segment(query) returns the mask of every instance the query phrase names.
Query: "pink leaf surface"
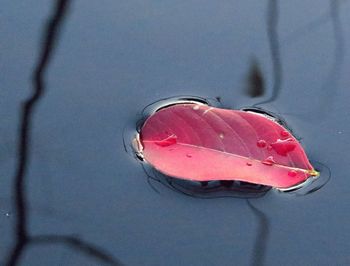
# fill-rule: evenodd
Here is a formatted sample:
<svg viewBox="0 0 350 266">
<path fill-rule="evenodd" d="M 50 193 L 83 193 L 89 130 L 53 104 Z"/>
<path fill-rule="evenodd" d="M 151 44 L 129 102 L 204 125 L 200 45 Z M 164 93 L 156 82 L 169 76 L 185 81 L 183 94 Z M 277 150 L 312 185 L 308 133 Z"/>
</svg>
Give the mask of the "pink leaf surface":
<svg viewBox="0 0 350 266">
<path fill-rule="evenodd" d="M 262 115 L 244 111 L 220 109 L 198 104 L 177 104 L 162 109 L 150 116 L 141 128 L 140 137 L 145 160 L 158 170 L 167 175 L 183 179 L 198 181 L 225 180 L 236 180 L 282 188 L 292 187 L 303 182 L 309 177 L 318 174 L 311 165 L 301 145 L 286 129 L 276 122 Z"/>
</svg>

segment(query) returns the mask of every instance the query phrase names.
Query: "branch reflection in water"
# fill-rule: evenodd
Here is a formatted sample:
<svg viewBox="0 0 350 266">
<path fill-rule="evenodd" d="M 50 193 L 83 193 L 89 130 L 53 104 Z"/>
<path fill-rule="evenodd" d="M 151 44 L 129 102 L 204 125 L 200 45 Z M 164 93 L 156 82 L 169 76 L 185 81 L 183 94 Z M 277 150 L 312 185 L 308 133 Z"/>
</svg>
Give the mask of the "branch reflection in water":
<svg viewBox="0 0 350 266">
<path fill-rule="evenodd" d="M 266 21 L 267 31 L 271 56 L 272 63 L 273 77 L 273 82 L 271 96 L 267 99 L 263 101 L 257 103 L 253 105 L 255 107 L 259 105 L 269 103 L 275 101 L 278 97 L 280 93 L 282 84 L 282 66 L 278 33 L 279 8 L 278 7 L 277 0 L 269 0 L 268 3 L 267 8 Z"/>
<path fill-rule="evenodd" d="M 314 18 L 309 22 L 306 24 L 299 27 L 288 34 L 284 37 L 281 43 L 282 46 L 288 46 L 294 43 L 302 38 L 307 36 L 308 35 L 312 32 L 317 30 L 326 24 L 331 20 L 332 20 L 333 13 L 335 8 L 339 10 L 340 8 L 345 9 L 350 7 L 344 5 L 349 3 L 349 0 L 329 0 L 329 4 L 330 6 L 329 10 L 328 10 L 322 14 Z"/>
<path fill-rule="evenodd" d="M 119 261 L 103 250 L 74 236 L 54 235 L 43 235 L 31 236 L 28 231 L 28 201 L 26 191 L 26 176 L 28 169 L 30 153 L 32 122 L 34 111 L 45 91 L 45 84 L 44 75 L 51 58 L 58 36 L 59 31 L 70 4 L 70 0 L 57 0 L 52 17 L 50 17 L 45 27 L 42 45 L 38 61 L 35 67 L 32 78 L 33 86 L 33 92 L 23 104 L 21 109 L 20 128 L 17 144 L 17 164 L 14 179 L 13 195 L 15 210 L 15 243 L 9 254 L 5 265 L 12 266 L 17 265 L 24 251 L 29 245 L 48 244 L 63 244 L 83 253 L 91 256 L 105 263 L 112 265 L 120 265 Z"/>
<path fill-rule="evenodd" d="M 251 203 L 249 199 L 248 198 L 247 203 L 249 207 L 252 211 L 255 217 L 258 224 L 257 231 L 255 239 L 255 242 L 251 258 L 252 260 L 251 265 L 254 266 L 260 266 L 265 265 L 266 257 L 266 252 L 268 241 L 270 229 L 269 230 L 270 224 L 268 218 L 262 211 L 258 209 Z"/>
<path fill-rule="evenodd" d="M 343 33 L 343 28 L 341 23 L 339 11 L 340 9 L 340 0 L 330 0 L 329 5 L 330 10 L 329 12 L 331 20 L 332 27 L 332 31 L 334 43 L 333 54 L 333 61 L 328 74 L 324 83 L 321 88 L 322 96 L 321 100 L 317 105 L 318 107 L 314 115 L 319 116 L 321 113 L 323 116 L 328 114 L 334 103 L 334 99 L 338 92 L 339 86 L 338 84 L 342 68 L 345 55 L 345 49 Z"/>
<path fill-rule="evenodd" d="M 260 97 L 264 95 L 265 93 L 265 82 L 264 77 L 257 59 L 253 57 L 250 64 L 250 68 L 247 77 L 246 83 L 245 94 L 251 97 L 252 98 Z"/>
<path fill-rule="evenodd" d="M 340 78 L 346 51 L 344 38 L 343 27 L 341 21 L 340 13 L 341 7 L 343 10 L 346 2 L 348 1 L 334 0 L 329 0 L 329 11 L 314 19 L 312 21 L 296 30 L 283 39 L 282 45 L 288 45 L 300 38 L 330 21 L 332 29 L 331 33 L 334 40 L 333 59 L 329 72 L 321 88 L 321 100 L 315 105 L 316 109 L 308 114 L 320 116 L 320 114 L 325 115 L 330 112 L 330 110 L 334 103 L 334 99 L 338 92 L 339 87 L 338 83 Z M 282 65 L 280 48 L 281 46 L 279 41 L 277 28 L 278 24 L 278 9 L 277 0 L 269 0 L 267 11 L 267 29 L 269 40 L 273 70 L 273 83 L 271 96 L 266 100 L 253 104 L 256 106 L 273 102 L 279 97 L 282 86 Z"/>
</svg>

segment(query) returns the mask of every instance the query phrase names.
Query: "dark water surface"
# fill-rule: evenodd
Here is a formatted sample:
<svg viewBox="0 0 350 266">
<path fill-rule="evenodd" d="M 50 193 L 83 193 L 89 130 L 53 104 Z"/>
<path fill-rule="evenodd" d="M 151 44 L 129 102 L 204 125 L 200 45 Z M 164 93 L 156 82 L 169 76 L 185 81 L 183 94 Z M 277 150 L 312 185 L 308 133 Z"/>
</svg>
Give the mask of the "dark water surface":
<svg viewBox="0 0 350 266">
<path fill-rule="evenodd" d="M 58 1 L 64 6 L 56 5 L 55 1 L 0 1 L 0 122 L 0 265 L 103 265 L 107 264 L 142 265 L 350 265 L 350 178 L 349 174 L 350 122 L 349 108 L 350 94 L 350 60 L 348 49 L 350 38 L 350 2 L 341 0 L 269 1 Z M 300 138 L 311 160 L 325 163 L 332 171 L 332 180 L 320 190 L 307 196 L 297 197 L 273 191 L 258 199 L 247 200 L 235 198 L 201 199 L 189 197 L 158 185 L 159 194 L 148 185 L 145 173 L 136 160 L 123 150 L 123 129 L 135 125 L 142 109 L 149 103 L 175 95 L 193 95 L 209 98 L 219 97 L 226 108 L 248 107 L 255 104 L 282 116 Z M 31 98 L 34 91 L 45 92 L 42 97 Z M 29 99 L 27 106 L 24 113 L 22 102 Z"/>
</svg>

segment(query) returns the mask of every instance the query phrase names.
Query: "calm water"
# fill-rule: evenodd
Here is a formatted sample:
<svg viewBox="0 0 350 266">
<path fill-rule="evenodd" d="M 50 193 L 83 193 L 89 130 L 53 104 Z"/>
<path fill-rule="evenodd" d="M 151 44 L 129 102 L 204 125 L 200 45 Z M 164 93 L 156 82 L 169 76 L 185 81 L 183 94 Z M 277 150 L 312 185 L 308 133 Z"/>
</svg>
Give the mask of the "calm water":
<svg viewBox="0 0 350 266">
<path fill-rule="evenodd" d="M 61 13 L 56 14 L 54 1 L 17 1 L 1 1 L 0 20 L 0 86 L 0 263 L 5 266 L 10 255 L 20 255 L 17 265 L 103 265 L 107 262 L 136 265 L 350 265 L 350 225 L 349 221 L 350 179 L 349 175 L 350 123 L 349 107 L 350 93 L 350 58 L 347 49 L 350 39 L 350 3 L 346 1 L 201 1 L 86 1 L 72 0 Z M 223 107 L 241 108 L 264 102 L 259 106 L 281 115 L 300 138 L 311 160 L 325 163 L 332 171 L 332 180 L 319 191 L 301 198 L 271 191 L 264 197 L 248 201 L 235 198 L 201 199 L 189 197 L 158 185 L 159 194 L 148 185 L 145 173 L 136 160 L 123 150 L 123 128 L 135 126 L 143 108 L 149 103 L 175 95 L 194 95 L 206 98 L 220 97 Z M 27 171 L 20 177 L 24 182 L 14 194 L 15 177 L 19 158 L 16 151 L 19 138 L 21 104 L 42 84 L 45 93 L 35 106 L 30 127 L 31 138 Z M 49 52 L 49 61 L 33 80 L 48 39 L 57 41 Z M 51 26 L 52 34 L 47 36 L 47 18 L 56 18 Z M 19 228 L 25 228 L 24 242 L 15 236 Z M 24 196 L 24 211 L 18 208 L 18 198 Z M 257 91 L 250 89 L 253 83 Z"/>
</svg>

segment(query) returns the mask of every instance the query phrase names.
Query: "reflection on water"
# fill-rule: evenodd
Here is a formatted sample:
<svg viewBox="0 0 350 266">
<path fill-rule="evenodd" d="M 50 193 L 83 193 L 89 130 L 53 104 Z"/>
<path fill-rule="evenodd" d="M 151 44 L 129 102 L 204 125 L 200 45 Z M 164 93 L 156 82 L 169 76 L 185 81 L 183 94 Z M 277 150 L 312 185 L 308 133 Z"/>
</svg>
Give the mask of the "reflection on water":
<svg viewBox="0 0 350 266">
<path fill-rule="evenodd" d="M 15 210 L 15 242 L 14 246 L 10 251 L 6 265 L 11 266 L 17 265 L 25 248 L 31 245 L 60 244 L 71 247 L 78 251 L 93 257 L 111 265 L 119 265 L 119 261 L 103 250 L 94 245 L 84 241 L 75 236 L 55 235 L 36 235 L 32 236 L 28 231 L 28 200 L 26 192 L 26 176 L 28 169 L 30 153 L 32 122 L 34 111 L 42 96 L 45 91 L 45 72 L 52 57 L 52 53 L 57 41 L 59 31 L 70 4 L 70 0 L 58 0 L 54 9 L 53 15 L 48 21 L 45 27 L 43 41 L 40 50 L 41 52 L 33 73 L 32 79 L 33 85 L 33 93 L 23 104 L 21 111 L 20 124 L 20 130 L 17 145 L 17 166 L 14 181 L 13 194 Z"/>
<path fill-rule="evenodd" d="M 293 43 L 297 41 L 301 38 L 307 36 L 311 32 L 315 31 L 323 26 L 331 20 L 334 19 L 334 13 L 335 9 L 338 17 L 339 15 L 339 11 L 341 7 L 345 8 L 340 5 L 344 5 L 349 0 L 329 0 L 330 9 L 318 17 L 312 19 L 312 20 L 305 25 L 302 26 L 292 31 L 291 33 L 284 37 L 281 43 L 284 47 L 286 45 L 290 45 Z"/>
<path fill-rule="evenodd" d="M 320 92 L 324 92 L 322 99 L 318 104 L 318 108 L 316 114 L 318 117 L 322 112 L 323 116 L 330 112 L 331 109 L 334 104 L 334 97 L 338 94 L 339 86 L 338 84 L 343 64 L 343 60 L 345 52 L 345 49 L 343 33 L 343 29 L 339 15 L 340 7 L 340 0 L 330 0 L 329 4 L 330 6 L 330 15 L 332 26 L 334 43 L 333 54 L 333 62 L 331 66 L 330 65 L 330 70 L 322 87 Z"/>
<path fill-rule="evenodd" d="M 345 49 L 343 29 L 339 15 L 340 7 L 346 1 L 336 0 L 330 0 L 329 3 L 329 12 L 328 12 L 313 20 L 306 25 L 288 35 L 282 42 L 282 44 L 289 44 L 301 37 L 305 34 L 321 26 L 330 20 L 332 24 L 333 37 L 334 41 L 333 57 L 333 61 L 328 74 L 321 89 L 321 100 L 316 104 L 317 108 L 314 112 L 314 115 L 325 115 L 330 112 L 330 110 L 334 104 L 334 98 L 338 92 L 338 85 L 345 55 Z M 278 97 L 282 88 L 282 81 L 283 75 L 279 37 L 278 30 L 279 10 L 277 0 L 269 0 L 267 11 L 267 30 L 269 41 L 273 71 L 273 77 L 272 94 L 268 99 L 254 104 L 254 106 L 274 102 Z"/>
<path fill-rule="evenodd" d="M 329 112 L 334 102 L 333 98 L 337 95 L 338 88 L 338 84 L 345 54 L 345 49 L 343 33 L 343 29 L 339 15 L 341 0 L 329 0 L 329 12 L 312 21 L 307 25 L 287 36 L 283 42 L 289 44 L 294 41 L 305 33 L 318 27 L 330 20 L 332 24 L 334 44 L 334 59 L 329 72 L 321 89 L 322 100 L 317 105 L 317 109 L 314 114 L 318 115 L 322 112 Z M 277 0 L 269 0 L 267 10 L 267 30 L 273 70 L 273 82 L 271 96 L 265 100 L 254 104 L 254 106 L 274 102 L 278 97 L 282 88 L 282 79 L 283 75 L 280 45 L 278 30 L 279 12 Z M 257 94 L 248 90 L 248 94 L 252 97 L 262 96 L 264 94 L 256 92 Z M 251 73 L 255 73 L 252 70 Z"/>
<path fill-rule="evenodd" d="M 268 217 L 260 210 L 255 207 L 250 201 L 251 200 L 247 200 L 247 203 L 249 207 L 252 211 L 256 219 L 258 225 L 253 249 L 251 258 L 252 260 L 251 265 L 254 266 L 260 266 L 265 265 L 266 256 L 266 252 L 268 245 L 268 241 L 270 229 L 269 230 L 270 225 Z"/>
<path fill-rule="evenodd" d="M 347 185 L 345 155 L 347 140 L 347 118 L 331 121 L 326 119 L 327 126 L 315 125 L 315 132 L 322 133 L 342 122 L 341 135 L 321 143 L 303 133 L 295 126 L 319 160 L 326 159 L 334 171 L 333 183 L 325 191 L 313 194 L 317 200 L 302 198 L 303 208 L 291 197 L 313 193 L 329 181 L 330 169 L 317 167 L 322 176 L 304 190 L 286 193 L 282 201 L 269 202 L 269 212 L 276 216 L 285 210 L 287 215 L 280 219 L 282 224 L 274 223 L 257 207 L 252 199 L 247 203 L 254 214 L 257 230 L 243 229 L 246 234 L 241 238 L 243 224 L 250 213 L 245 213 L 240 200 L 203 201 L 180 197 L 168 197 L 162 201 L 148 187 L 144 188 L 147 179 L 156 192 L 164 193 L 164 183 L 177 191 L 195 197 L 211 198 L 235 195 L 234 183 L 193 184 L 165 178 L 146 169 L 148 177 L 136 169 L 136 163 L 127 161 L 113 144 L 120 138 L 119 126 L 131 122 L 133 114 L 153 98 L 185 93 L 214 97 L 219 94 L 225 104 L 242 96 L 225 85 L 238 80 L 223 74 L 230 65 L 227 61 L 219 72 L 207 66 L 217 65 L 226 58 L 232 58 L 227 49 L 238 56 L 231 61 L 246 62 L 248 56 L 262 50 L 250 65 L 235 65 L 228 73 L 249 69 L 247 93 L 258 104 L 270 103 L 279 98 L 279 106 L 288 105 L 288 99 L 282 100 L 282 89 L 287 90 L 287 69 L 296 69 L 300 63 L 307 69 L 317 68 L 312 54 L 296 63 L 282 56 L 281 48 L 300 40 L 297 44 L 306 48 L 314 42 L 322 42 L 327 33 L 334 46 L 311 47 L 318 53 L 332 55 L 322 86 L 308 86 L 304 91 L 321 97 L 320 101 L 307 108 L 307 112 L 297 115 L 306 121 L 324 111 L 343 117 L 329 104 L 337 93 L 344 94 L 339 104 L 345 106 L 347 97 L 345 90 L 336 90 L 346 58 L 345 26 L 346 13 L 342 8 L 346 1 L 329 0 L 329 12 L 315 18 L 301 10 L 290 11 L 294 18 L 302 17 L 311 21 L 283 38 L 278 29 L 279 23 L 295 23 L 282 16 L 286 11 L 278 0 L 269 0 L 261 5 L 257 2 L 252 7 L 248 2 L 236 1 L 231 10 L 225 8 L 212 10 L 208 1 L 199 10 L 197 4 L 189 3 L 183 6 L 174 5 L 180 12 L 175 12 L 171 3 L 153 3 L 151 7 L 131 1 L 121 4 L 111 2 L 107 7 L 90 1 L 88 5 L 76 2 L 75 17 L 65 40 L 71 41 L 67 47 L 63 47 L 57 59 L 68 62 L 73 53 L 76 60 L 74 67 L 57 69 L 51 83 L 58 88 L 56 78 L 69 72 L 71 81 L 60 87 L 65 90 L 74 84 L 79 107 L 57 114 L 59 123 L 69 115 L 72 110 L 84 109 L 86 87 L 97 94 L 101 92 L 111 97 L 91 100 L 89 108 L 105 117 L 101 123 L 88 121 L 95 126 L 63 132 L 62 139 L 91 128 L 94 137 L 102 135 L 97 127 L 113 131 L 113 136 L 103 135 L 103 140 L 93 145 L 113 147 L 102 151 L 103 160 L 94 162 L 94 169 L 102 172 L 107 179 L 100 183 L 119 184 L 107 194 L 89 184 L 89 197 L 71 196 L 74 204 L 83 198 L 89 206 L 81 209 L 79 203 L 69 207 L 75 218 L 80 211 L 101 217 L 99 230 L 115 231 L 117 236 L 107 237 L 103 247 L 113 250 L 132 247 L 140 251 L 136 256 L 131 248 L 123 254 L 121 260 L 135 262 L 134 256 L 147 261 L 146 265 L 160 264 L 168 247 L 174 255 L 168 265 L 176 265 L 178 258 L 199 264 L 198 257 L 209 259 L 215 255 L 222 266 L 233 257 L 240 264 L 262 265 L 284 261 L 283 252 L 272 252 L 279 250 L 277 238 L 281 227 L 293 226 L 297 219 L 304 225 L 311 224 L 316 217 L 328 217 L 326 223 L 319 223 L 304 241 L 312 254 L 331 254 L 325 263 L 330 261 L 343 265 L 346 260 L 347 225 L 338 223 L 341 219 L 346 220 Z M 58 39 L 60 30 L 71 1 L 58 1 L 53 14 L 46 26 L 40 54 L 33 75 L 33 93 L 21 110 L 21 131 L 17 142 L 18 156 L 13 195 L 15 210 L 5 209 L 3 216 L 7 223 L 15 222 L 14 243 L 5 265 L 17 265 L 30 246 L 63 246 L 100 260 L 98 265 L 105 263 L 115 265 L 120 261 L 94 243 L 87 242 L 75 235 L 32 235 L 27 224 L 33 223 L 34 227 L 45 226 L 45 222 L 29 219 L 41 216 L 43 207 L 29 200 L 28 176 L 29 158 L 33 152 L 30 145 L 33 115 L 45 89 L 45 75 Z M 232 22 L 232 11 L 236 9 L 253 23 L 247 27 L 255 35 L 264 36 L 255 40 L 244 41 L 246 28 Z M 286 231 L 283 236 L 293 240 L 286 245 L 292 260 L 301 256 L 310 266 L 313 261 L 308 254 L 300 254 L 293 243 L 304 236 L 304 232 L 297 236 Z M 236 233 L 235 237 L 210 238 L 202 232 L 209 232 L 216 220 L 212 218 L 221 214 L 219 224 L 223 229 Z M 6 60 L 24 63 L 29 57 L 21 60 L 23 50 L 17 48 L 5 53 Z M 14 91 L 4 95 L 14 102 L 21 96 L 15 93 L 19 84 L 9 79 L 8 89 Z M 58 185 L 53 181 L 52 191 L 58 193 L 69 185 L 78 186 L 79 182 L 73 184 L 63 181 Z M 95 204 L 110 202 L 113 197 L 113 215 L 110 209 L 89 209 Z M 53 103 L 69 97 L 65 91 L 47 99 Z M 325 36 L 317 35 L 311 40 L 300 38 L 319 28 Z M 78 146 L 71 149 L 74 157 L 86 152 L 89 148 Z M 74 226 L 85 232 L 91 228 L 74 218 Z M 0 162 L 7 160 L 7 146 L 1 145 Z M 309 82 L 311 77 L 293 75 L 301 84 Z M 31 37 L 22 38 L 18 35 L 24 50 L 32 51 L 31 46 L 22 41 Z M 236 225 L 222 223 L 234 213 Z M 36 8 L 28 9 L 27 19 L 38 14 Z M 78 42 L 92 38 L 96 41 L 82 47 Z M 206 242 L 210 242 L 214 255 L 207 255 Z M 94 74 L 87 82 L 81 73 L 86 71 Z M 285 204 L 283 210 L 270 208 L 271 204 Z M 116 99 L 112 108 L 103 109 L 110 99 Z M 189 218 L 183 224 L 174 222 L 177 217 Z M 91 118 L 82 112 L 75 117 L 82 120 Z M 185 242 L 192 246 L 184 250 L 177 244 Z M 260 29 L 260 16 L 265 10 L 264 23 Z M 54 233 L 60 229 L 51 224 L 47 227 Z M 272 61 L 272 74 L 264 69 Z M 33 194 L 43 189 L 38 186 L 30 189 Z M 265 191 L 252 191 L 254 196 L 264 195 Z M 130 149 L 129 139 L 124 143 L 126 151 Z M 9 28 L 13 31 L 19 25 L 11 23 Z M 311 1 L 315 10 L 320 4 L 316 1 Z M 32 168 L 33 177 L 38 175 L 38 169 Z M 154 225 L 155 230 L 151 234 L 146 230 Z M 57 109 L 51 107 L 44 109 L 46 113 Z M 330 241 L 330 245 L 325 245 L 318 239 Z M 300 56 L 299 51 L 291 49 L 296 57 Z M 235 34 L 239 37 L 234 40 L 227 38 Z M 266 46 L 264 40 L 265 30 L 268 34 Z M 47 132 L 38 132 L 39 139 Z M 23 260 L 24 265 L 36 262 Z M 39 122 L 45 124 L 49 115 Z M 195 233 L 206 237 L 196 239 Z M 128 92 L 116 91 L 116 86 Z M 39 158 L 39 163 L 45 167 L 45 162 Z M 271 198 L 276 191 L 269 189 Z M 190 236 L 181 238 L 179 232 Z M 67 221 L 60 221 L 64 229 Z M 119 206 L 119 202 L 126 205 L 125 209 Z M 61 220 L 68 219 L 59 213 Z M 3 246 L 10 242 L 7 237 Z M 342 228 L 337 231 L 328 228 Z M 194 89 L 186 91 L 187 86 Z M 17 75 L 14 70 L 9 74 Z M 59 169 L 59 175 L 65 172 Z M 96 177 L 87 175 L 92 180 Z M 169 231 L 169 223 L 173 225 Z"/>
<path fill-rule="evenodd" d="M 263 104 L 269 103 L 275 101 L 278 97 L 280 93 L 282 84 L 282 66 L 280 50 L 279 39 L 278 34 L 278 30 L 279 10 L 277 0 L 269 0 L 267 6 L 266 20 L 267 22 L 267 31 L 268 37 L 271 56 L 273 73 L 273 82 L 271 96 L 267 99 L 257 103 L 253 105 L 256 106 Z"/>
<path fill-rule="evenodd" d="M 256 58 L 254 58 L 251 62 L 251 63 L 247 78 L 247 83 L 245 91 L 247 95 L 253 98 L 263 96 L 265 93 L 265 82 L 264 77 L 259 64 Z"/>
</svg>

